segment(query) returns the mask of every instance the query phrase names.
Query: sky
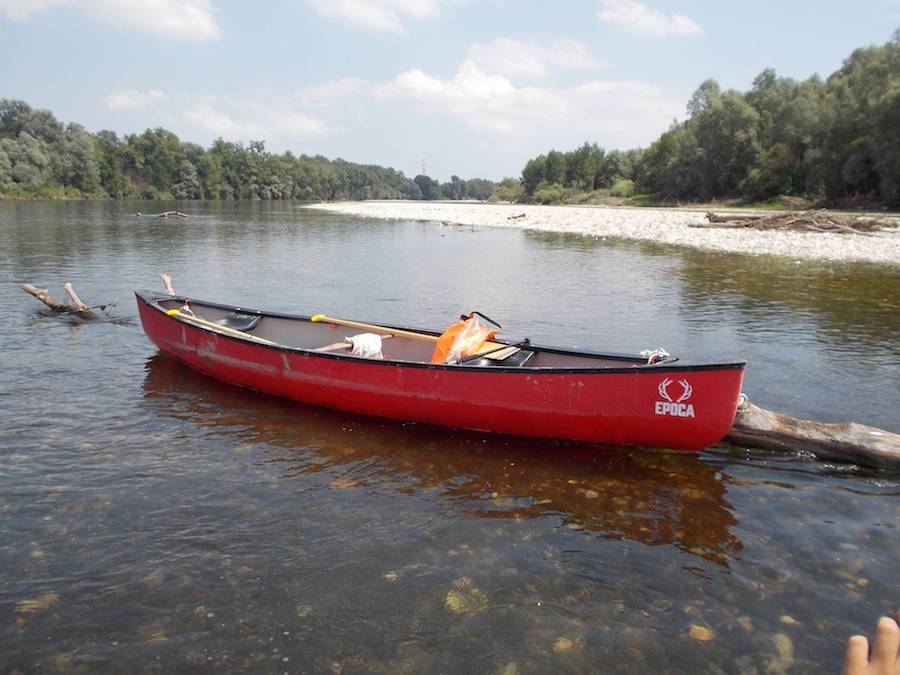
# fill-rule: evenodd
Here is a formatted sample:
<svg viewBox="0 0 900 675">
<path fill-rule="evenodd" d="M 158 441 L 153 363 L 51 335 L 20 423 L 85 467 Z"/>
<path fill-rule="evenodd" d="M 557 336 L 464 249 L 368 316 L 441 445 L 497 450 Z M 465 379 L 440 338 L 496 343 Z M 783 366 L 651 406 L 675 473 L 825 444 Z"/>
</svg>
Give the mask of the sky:
<svg viewBox="0 0 900 675">
<path fill-rule="evenodd" d="M 900 24 L 900 0 L 794 0 L 743 2 L 715 0 L 256 0 L 0 0 L 0 98 L 20 99 L 94 132 L 108 128 L 122 135 L 160 126 L 205 147 L 218 137 L 237 142 L 264 140 L 269 151 L 310 154 L 393 167 L 411 177 L 424 172 L 436 179 L 519 176 L 526 160 L 553 149 L 569 150 L 589 141 L 609 150 L 647 146 L 676 120 L 684 120 L 687 101 L 701 82 L 712 77 L 725 89 L 747 90 L 765 67 L 789 78 L 828 77 L 855 48 L 887 42 Z"/>
</svg>

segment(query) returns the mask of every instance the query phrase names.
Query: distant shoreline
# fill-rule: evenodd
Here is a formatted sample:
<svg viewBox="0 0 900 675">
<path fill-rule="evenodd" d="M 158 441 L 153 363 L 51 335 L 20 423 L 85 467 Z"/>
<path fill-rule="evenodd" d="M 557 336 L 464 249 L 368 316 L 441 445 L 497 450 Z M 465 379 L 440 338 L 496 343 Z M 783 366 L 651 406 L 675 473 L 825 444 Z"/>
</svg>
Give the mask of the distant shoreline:
<svg viewBox="0 0 900 675">
<path fill-rule="evenodd" d="M 707 209 L 579 206 L 557 206 L 385 200 L 380 201 L 344 202 L 311 204 L 306 207 L 327 212 L 395 220 L 424 220 L 471 226 L 525 229 L 652 242 L 749 255 L 771 255 L 803 260 L 865 262 L 900 266 L 900 230 L 877 233 L 871 236 L 826 233 L 693 228 L 688 225 L 704 223 Z M 716 212 L 732 210 L 716 208 Z"/>
</svg>

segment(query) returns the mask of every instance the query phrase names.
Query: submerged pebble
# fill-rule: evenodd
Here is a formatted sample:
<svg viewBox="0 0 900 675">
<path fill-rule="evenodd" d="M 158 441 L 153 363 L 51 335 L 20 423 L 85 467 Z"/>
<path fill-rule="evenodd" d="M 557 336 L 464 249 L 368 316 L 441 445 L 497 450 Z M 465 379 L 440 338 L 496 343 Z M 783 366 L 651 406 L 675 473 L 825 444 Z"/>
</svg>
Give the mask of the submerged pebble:
<svg viewBox="0 0 900 675">
<path fill-rule="evenodd" d="M 780 658 L 793 660 L 794 656 L 794 646 L 790 637 L 783 633 L 778 633 L 773 636 L 772 641 Z"/>
<path fill-rule="evenodd" d="M 692 624 L 689 633 L 690 637 L 699 641 L 709 641 L 715 639 L 715 633 L 712 629 L 696 624 Z"/>
<path fill-rule="evenodd" d="M 564 637 L 560 637 L 554 642 L 553 647 L 553 651 L 557 653 L 566 653 L 571 651 L 574 647 L 574 643 L 571 639 Z"/>
<path fill-rule="evenodd" d="M 31 615 L 47 609 L 58 602 L 61 597 L 55 592 L 47 592 L 35 598 L 23 600 L 17 603 L 15 611 L 19 614 Z"/>
<path fill-rule="evenodd" d="M 475 614 L 480 612 L 487 608 L 488 602 L 487 598 L 481 590 L 474 586 L 471 580 L 467 577 L 462 577 L 453 582 L 454 588 L 448 591 L 445 597 L 445 607 L 450 611 L 456 614 Z"/>
</svg>

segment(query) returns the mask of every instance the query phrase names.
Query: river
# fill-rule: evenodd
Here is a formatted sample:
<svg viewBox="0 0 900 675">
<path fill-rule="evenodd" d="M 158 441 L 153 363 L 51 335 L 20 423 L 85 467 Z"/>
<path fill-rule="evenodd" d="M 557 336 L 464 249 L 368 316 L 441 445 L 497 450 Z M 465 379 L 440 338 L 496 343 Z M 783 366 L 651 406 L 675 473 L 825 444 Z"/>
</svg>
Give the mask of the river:
<svg viewBox="0 0 900 675">
<path fill-rule="evenodd" d="M 138 324 L 133 288 L 161 288 L 158 272 L 170 272 L 181 294 L 251 307 L 440 328 L 474 308 L 502 322 L 505 337 L 628 353 L 656 346 L 690 359 L 747 359 L 746 394 L 768 409 L 825 421 L 857 421 L 900 432 L 900 273 L 895 266 L 802 262 L 534 232 L 371 220 L 313 212 L 289 203 L 220 204 L 123 202 L 3 203 L 0 214 L 0 672 L 278 672 L 330 673 L 837 672 L 847 635 L 871 631 L 878 616 L 900 607 L 896 561 L 900 559 L 900 475 L 814 460 L 799 453 L 772 454 L 718 446 L 695 455 L 501 437 L 365 418 L 273 399 L 208 380 L 158 353 Z M 60 295 L 69 280 L 89 304 L 115 302 L 107 321 L 92 323 L 51 315 L 17 286 L 26 280 Z M 192 213 L 190 219 L 163 220 L 132 215 L 174 208 Z"/>
</svg>

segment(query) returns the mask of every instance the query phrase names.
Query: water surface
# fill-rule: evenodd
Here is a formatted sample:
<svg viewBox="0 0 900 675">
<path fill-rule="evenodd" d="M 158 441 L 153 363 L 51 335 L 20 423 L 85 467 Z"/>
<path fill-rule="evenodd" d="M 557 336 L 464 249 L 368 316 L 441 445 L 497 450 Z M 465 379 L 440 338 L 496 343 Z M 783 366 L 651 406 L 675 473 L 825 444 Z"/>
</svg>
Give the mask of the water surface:
<svg viewBox="0 0 900 675">
<path fill-rule="evenodd" d="M 846 635 L 871 629 L 878 615 L 897 608 L 896 560 L 900 559 L 900 478 L 793 455 L 712 448 L 698 455 L 491 436 L 369 419 L 263 397 L 201 377 L 158 353 L 139 327 L 131 289 L 160 287 L 158 272 L 172 273 L 177 290 L 192 296 L 250 306 L 439 328 L 474 307 L 501 321 L 508 337 L 623 352 L 662 346 L 684 358 L 747 359 L 746 392 L 764 407 L 826 421 L 858 421 L 900 432 L 900 274 L 893 268 L 746 257 L 566 235 L 368 220 L 321 214 L 288 204 L 0 203 L 0 425 L 0 670 L 30 672 L 561 672 L 815 672 L 838 669 Z M 57 293 L 71 280 L 88 303 L 117 302 L 109 322 L 85 324 L 45 314 L 16 284 L 28 280 Z M 154 220 L 130 215 L 176 207 L 193 213 L 189 220 Z"/>
</svg>

